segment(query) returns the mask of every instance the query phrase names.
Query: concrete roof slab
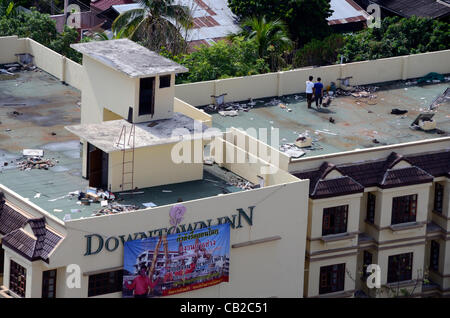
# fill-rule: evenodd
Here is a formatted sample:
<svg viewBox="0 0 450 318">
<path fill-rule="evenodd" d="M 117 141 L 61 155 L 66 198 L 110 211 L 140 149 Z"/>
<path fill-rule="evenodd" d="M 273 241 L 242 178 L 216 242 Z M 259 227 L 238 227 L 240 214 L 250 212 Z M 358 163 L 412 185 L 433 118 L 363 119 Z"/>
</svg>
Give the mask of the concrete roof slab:
<svg viewBox="0 0 450 318">
<path fill-rule="evenodd" d="M 71 47 L 77 51 L 92 58 L 97 61 L 113 69 L 121 72 L 132 78 L 148 77 L 160 74 L 177 73 L 188 72 L 187 68 L 164 57 L 128 39 L 121 39 L 117 40 L 99 41 L 84 43 L 71 44 Z"/>
<path fill-rule="evenodd" d="M 135 124 L 135 148 L 139 148 L 179 142 L 188 136 L 191 138 L 195 132 L 199 134 L 205 131 L 208 127 L 202 123 L 180 113 L 174 113 L 174 116 L 170 119 L 159 120 Z M 64 127 L 69 131 L 107 153 L 123 150 L 123 138 L 119 141 L 122 129 L 126 126 L 126 140 L 125 149 L 132 149 L 132 138 L 129 145 L 128 140 L 130 135 L 132 124 L 124 120 L 114 120 L 96 124 L 84 124 Z"/>
</svg>

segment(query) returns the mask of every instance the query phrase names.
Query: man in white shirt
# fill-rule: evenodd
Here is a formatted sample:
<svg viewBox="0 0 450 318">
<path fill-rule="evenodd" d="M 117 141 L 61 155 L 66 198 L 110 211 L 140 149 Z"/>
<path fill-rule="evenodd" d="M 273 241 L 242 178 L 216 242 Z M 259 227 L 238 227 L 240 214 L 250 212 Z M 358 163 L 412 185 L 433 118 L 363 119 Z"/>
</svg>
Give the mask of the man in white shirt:
<svg viewBox="0 0 450 318">
<path fill-rule="evenodd" d="M 311 108 L 312 100 L 313 96 L 313 92 L 314 84 L 312 81 L 313 80 L 313 76 L 309 76 L 309 80 L 307 81 L 306 82 L 306 93 L 308 108 Z"/>
</svg>

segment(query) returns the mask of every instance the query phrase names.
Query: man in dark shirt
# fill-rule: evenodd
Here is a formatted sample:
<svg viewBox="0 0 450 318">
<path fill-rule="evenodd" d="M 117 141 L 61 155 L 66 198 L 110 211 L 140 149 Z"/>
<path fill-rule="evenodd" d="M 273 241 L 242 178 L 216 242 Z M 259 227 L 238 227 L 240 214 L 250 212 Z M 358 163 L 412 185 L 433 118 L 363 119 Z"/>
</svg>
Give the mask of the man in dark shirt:
<svg viewBox="0 0 450 318">
<path fill-rule="evenodd" d="M 323 91 L 323 85 L 321 82 L 321 78 L 319 77 L 314 85 L 314 95 L 317 109 L 318 107 L 319 109 L 319 101 L 321 106 L 322 105 Z"/>
</svg>

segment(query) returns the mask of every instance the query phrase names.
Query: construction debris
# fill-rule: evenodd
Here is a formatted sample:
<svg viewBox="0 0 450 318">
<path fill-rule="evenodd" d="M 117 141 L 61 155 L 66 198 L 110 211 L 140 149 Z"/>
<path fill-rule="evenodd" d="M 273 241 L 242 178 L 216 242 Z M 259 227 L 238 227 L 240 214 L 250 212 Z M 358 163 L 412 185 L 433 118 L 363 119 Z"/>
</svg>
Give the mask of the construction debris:
<svg viewBox="0 0 450 318">
<path fill-rule="evenodd" d="M 440 74 L 435 72 L 431 72 L 421 78 L 417 81 L 417 84 L 422 85 L 420 84 L 431 83 L 438 83 L 446 81 L 444 76 Z"/>
<path fill-rule="evenodd" d="M 245 190 L 253 189 L 255 186 L 254 184 L 250 182 L 236 176 L 234 176 L 230 178 L 229 182 L 231 185 L 239 188 Z"/>
<path fill-rule="evenodd" d="M 23 149 L 23 155 L 26 156 L 32 156 L 43 157 L 44 155 L 44 151 L 40 149 Z"/>
<path fill-rule="evenodd" d="M 448 87 L 444 92 L 444 93 L 435 98 L 435 100 L 430 104 L 429 109 L 430 110 L 434 110 L 440 108 L 438 107 L 446 103 L 450 103 L 450 87 Z"/>
<path fill-rule="evenodd" d="M 33 169 L 41 169 L 48 170 L 48 168 L 55 166 L 58 161 L 56 160 L 48 159 L 44 159 L 40 156 L 31 156 L 33 157 L 24 158 L 26 159 L 17 162 L 16 164 L 21 171 L 25 170 L 26 171 Z"/>
<path fill-rule="evenodd" d="M 308 147 L 310 147 L 312 144 L 312 138 L 310 137 L 306 134 L 302 135 L 300 135 L 296 140 L 294 144 L 299 148 Z"/>
<path fill-rule="evenodd" d="M 287 143 L 280 146 L 280 150 L 290 157 L 293 158 L 299 158 L 305 155 L 307 153 L 293 143 Z"/>
<path fill-rule="evenodd" d="M 124 205 L 116 203 L 113 203 L 108 205 L 108 206 L 93 213 L 92 216 L 95 216 L 110 215 L 125 212 L 129 212 L 134 211 L 139 209 L 139 207 L 135 205 Z"/>
<path fill-rule="evenodd" d="M 228 111 L 219 111 L 218 113 L 222 116 L 229 116 L 231 117 L 238 116 L 238 111 L 234 110 L 230 110 Z"/>
<path fill-rule="evenodd" d="M 407 110 L 402 110 L 398 109 L 394 108 L 396 109 L 392 109 L 391 114 L 398 115 L 403 115 L 407 113 L 409 111 Z"/>
</svg>

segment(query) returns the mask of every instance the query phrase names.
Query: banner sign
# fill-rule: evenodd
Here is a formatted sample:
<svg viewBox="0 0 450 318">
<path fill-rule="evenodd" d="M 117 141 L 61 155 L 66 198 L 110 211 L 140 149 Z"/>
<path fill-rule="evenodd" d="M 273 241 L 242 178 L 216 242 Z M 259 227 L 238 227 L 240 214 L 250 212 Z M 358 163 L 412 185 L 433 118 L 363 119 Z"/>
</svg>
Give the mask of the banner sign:
<svg viewBox="0 0 450 318">
<path fill-rule="evenodd" d="M 171 295 L 211 286 L 229 281 L 230 223 L 214 226 L 193 231 L 124 242 L 124 249 L 123 298 L 131 297 L 142 298 Z"/>
</svg>

